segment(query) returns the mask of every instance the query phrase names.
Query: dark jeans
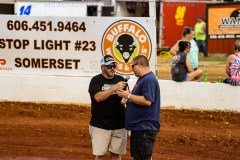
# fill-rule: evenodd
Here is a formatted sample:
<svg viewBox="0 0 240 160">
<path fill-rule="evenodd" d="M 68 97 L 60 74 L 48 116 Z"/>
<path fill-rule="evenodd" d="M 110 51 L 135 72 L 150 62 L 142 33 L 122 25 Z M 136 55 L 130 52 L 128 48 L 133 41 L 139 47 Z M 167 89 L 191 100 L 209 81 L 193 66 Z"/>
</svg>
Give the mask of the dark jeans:
<svg viewBox="0 0 240 160">
<path fill-rule="evenodd" d="M 223 83 L 229 84 L 233 86 L 240 86 L 240 83 L 238 81 L 234 80 L 233 80 L 229 77 L 227 78 L 224 80 L 223 79 Z"/>
<path fill-rule="evenodd" d="M 158 132 L 156 131 L 144 130 L 142 131 L 131 131 L 130 146 L 131 157 L 135 158 L 133 159 L 136 160 L 151 160 L 151 155 L 152 157 L 154 143 Z"/>
<path fill-rule="evenodd" d="M 229 83 L 228 79 L 230 78 L 227 78 L 223 80 L 223 83 L 229 84 Z"/>
<path fill-rule="evenodd" d="M 206 50 L 206 45 L 205 41 L 200 40 L 196 40 L 198 47 L 200 52 L 203 52 L 205 58 L 206 57 L 208 56 Z"/>
</svg>

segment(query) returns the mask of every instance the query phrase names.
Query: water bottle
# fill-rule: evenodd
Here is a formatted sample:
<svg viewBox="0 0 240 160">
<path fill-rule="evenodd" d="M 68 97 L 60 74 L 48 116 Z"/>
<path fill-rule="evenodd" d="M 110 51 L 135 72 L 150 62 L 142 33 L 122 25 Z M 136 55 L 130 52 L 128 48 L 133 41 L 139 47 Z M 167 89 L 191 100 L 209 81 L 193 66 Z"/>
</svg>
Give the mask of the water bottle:
<svg viewBox="0 0 240 160">
<path fill-rule="evenodd" d="M 205 71 L 204 72 L 203 82 L 207 83 L 208 81 L 208 73 L 209 72 Z"/>
<path fill-rule="evenodd" d="M 220 81 L 220 83 L 223 83 L 223 78 L 221 77 L 219 77 Z"/>
<path fill-rule="evenodd" d="M 223 79 L 220 75 L 217 79 L 217 83 L 223 83 Z"/>
</svg>

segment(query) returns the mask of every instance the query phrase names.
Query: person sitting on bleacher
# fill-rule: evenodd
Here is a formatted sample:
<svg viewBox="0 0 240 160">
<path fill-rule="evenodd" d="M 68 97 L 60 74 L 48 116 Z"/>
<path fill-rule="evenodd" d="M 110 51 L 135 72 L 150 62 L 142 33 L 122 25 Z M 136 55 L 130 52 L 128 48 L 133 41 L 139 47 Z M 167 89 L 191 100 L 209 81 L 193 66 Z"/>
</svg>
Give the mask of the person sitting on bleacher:
<svg viewBox="0 0 240 160">
<path fill-rule="evenodd" d="M 202 70 L 200 69 L 198 69 L 194 71 L 192 67 L 191 66 L 189 57 L 186 55 L 189 53 L 191 46 L 190 42 L 185 41 L 181 41 L 178 43 L 179 51 L 172 59 L 171 68 L 172 80 L 176 81 L 177 82 L 189 81 L 198 80 L 200 79 L 202 74 Z"/>
<path fill-rule="evenodd" d="M 225 83 L 236 86 L 239 86 L 240 84 L 240 40 L 236 40 L 234 44 L 234 46 L 235 54 L 230 55 L 227 59 L 226 68 L 226 73 L 227 73 L 229 77 L 222 82 Z"/>
</svg>

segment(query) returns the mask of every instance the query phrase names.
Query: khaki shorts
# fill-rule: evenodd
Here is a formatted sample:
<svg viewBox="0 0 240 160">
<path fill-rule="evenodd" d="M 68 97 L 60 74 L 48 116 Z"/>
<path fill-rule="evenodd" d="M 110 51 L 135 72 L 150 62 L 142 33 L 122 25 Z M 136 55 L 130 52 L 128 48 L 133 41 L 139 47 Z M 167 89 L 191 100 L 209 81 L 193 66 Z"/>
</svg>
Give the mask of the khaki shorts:
<svg viewBox="0 0 240 160">
<path fill-rule="evenodd" d="M 126 153 L 127 137 L 127 133 L 125 129 L 109 130 L 107 130 L 95 127 L 90 125 L 89 128 L 89 132 L 91 137 L 92 143 L 92 145 L 93 155 L 100 156 L 105 155 L 107 151 L 108 151 L 115 154 L 124 154 Z"/>
</svg>

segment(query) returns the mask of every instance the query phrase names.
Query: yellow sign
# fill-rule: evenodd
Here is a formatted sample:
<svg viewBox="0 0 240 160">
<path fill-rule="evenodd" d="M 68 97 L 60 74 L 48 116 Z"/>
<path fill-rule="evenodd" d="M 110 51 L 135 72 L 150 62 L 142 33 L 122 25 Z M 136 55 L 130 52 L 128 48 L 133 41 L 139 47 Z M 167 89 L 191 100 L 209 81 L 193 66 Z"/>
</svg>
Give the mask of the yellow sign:
<svg viewBox="0 0 240 160">
<path fill-rule="evenodd" d="M 186 10 L 186 7 L 184 6 L 178 6 L 176 10 L 175 18 L 176 20 L 176 25 L 183 25 L 184 23 L 184 18 Z"/>
</svg>

